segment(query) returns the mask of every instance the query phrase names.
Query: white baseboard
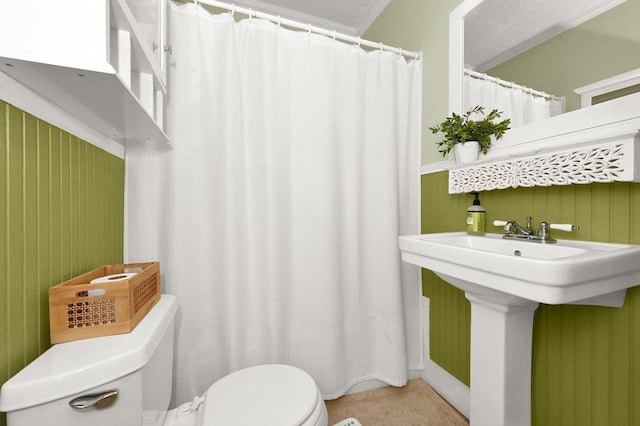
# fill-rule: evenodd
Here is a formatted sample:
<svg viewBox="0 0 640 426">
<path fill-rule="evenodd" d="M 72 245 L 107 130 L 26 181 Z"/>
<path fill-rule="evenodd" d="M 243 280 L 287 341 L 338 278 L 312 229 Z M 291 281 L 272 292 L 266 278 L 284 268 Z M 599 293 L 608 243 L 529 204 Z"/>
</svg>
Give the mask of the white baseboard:
<svg viewBox="0 0 640 426">
<path fill-rule="evenodd" d="M 421 378 L 453 406 L 466 417 L 469 418 L 470 412 L 470 390 L 467 386 L 430 359 L 425 359 L 424 362 L 425 367 L 422 373 Z"/>
</svg>

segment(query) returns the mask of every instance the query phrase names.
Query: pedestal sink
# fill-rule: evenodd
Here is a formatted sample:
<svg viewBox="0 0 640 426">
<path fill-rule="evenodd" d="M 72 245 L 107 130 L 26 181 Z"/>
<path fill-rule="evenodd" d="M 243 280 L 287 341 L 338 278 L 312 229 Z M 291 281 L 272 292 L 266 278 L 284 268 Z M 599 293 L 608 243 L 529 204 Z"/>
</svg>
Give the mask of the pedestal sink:
<svg viewBox="0 0 640 426">
<path fill-rule="evenodd" d="M 594 242 L 559 240 L 555 245 L 504 239 L 499 235 L 471 236 L 461 232 L 403 236 L 398 239 L 403 261 L 431 270 L 444 280 L 464 291 L 466 297 L 471 303 L 471 361 L 470 422 L 472 426 L 526 426 L 531 424 L 531 355 L 533 314 L 539 303 L 554 304 L 574 303 L 618 307 L 623 306 L 626 289 L 640 284 L 640 245 L 598 243 Z"/>
</svg>

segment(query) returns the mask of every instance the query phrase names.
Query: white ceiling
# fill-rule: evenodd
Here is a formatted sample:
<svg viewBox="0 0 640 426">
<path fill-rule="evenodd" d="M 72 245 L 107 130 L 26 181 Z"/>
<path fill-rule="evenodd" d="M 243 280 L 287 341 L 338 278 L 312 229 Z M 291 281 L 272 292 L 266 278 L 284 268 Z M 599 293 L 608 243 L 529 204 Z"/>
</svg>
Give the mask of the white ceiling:
<svg viewBox="0 0 640 426">
<path fill-rule="evenodd" d="M 387 5 L 390 0 L 223 0 L 229 2 L 233 1 L 237 5 L 254 9 L 259 11 L 294 20 L 303 23 L 308 24 L 354 36 L 361 36 Z"/>
<path fill-rule="evenodd" d="M 484 0 L 465 21 L 465 63 L 471 68 L 482 72 L 560 33 L 569 29 L 627 0 Z M 252 9 L 354 36 L 361 36 L 388 4 L 390 0 L 223 0 Z"/>
<path fill-rule="evenodd" d="M 532 47 L 586 21 L 627 0 L 485 0 L 465 19 L 465 62 L 466 66 L 479 72 L 483 72 Z"/>
</svg>

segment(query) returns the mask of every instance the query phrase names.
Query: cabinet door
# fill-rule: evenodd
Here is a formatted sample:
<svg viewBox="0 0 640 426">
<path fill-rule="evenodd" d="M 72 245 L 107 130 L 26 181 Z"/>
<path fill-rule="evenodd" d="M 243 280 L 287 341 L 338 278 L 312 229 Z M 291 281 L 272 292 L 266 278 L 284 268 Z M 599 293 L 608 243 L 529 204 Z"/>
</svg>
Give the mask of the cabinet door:
<svg viewBox="0 0 640 426">
<path fill-rule="evenodd" d="M 126 0 L 127 3 L 139 27 L 142 31 L 142 41 L 152 51 L 153 51 L 163 73 L 166 74 L 166 57 L 168 48 L 166 45 L 166 24 L 167 0 Z"/>
</svg>

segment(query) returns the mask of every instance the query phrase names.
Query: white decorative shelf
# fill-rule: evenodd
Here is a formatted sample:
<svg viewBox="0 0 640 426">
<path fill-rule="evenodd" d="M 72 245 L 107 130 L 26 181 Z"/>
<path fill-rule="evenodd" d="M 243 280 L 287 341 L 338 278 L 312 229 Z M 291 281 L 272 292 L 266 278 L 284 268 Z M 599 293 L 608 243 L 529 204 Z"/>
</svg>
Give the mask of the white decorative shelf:
<svg viewBox="0 0 640 426">
<path fill-rule="evenodd" d="M 640 182 L 640 92 L 604 103 L 557 116 L 540 122 L 511 129 L 501 140 L 494 142 L 489 153 L 480 160 L 463 165 L 445 165 L 449 171 L 449 194 L 523 187 L 600 183 L 623 181 Z"/>
<path fill-rule="evenodd" d="M 559 151 L 520 157 L 514 159 L 498 160 L 466 167 L 457 166 L 449 170 L 449 194 L 500 189 L 522 187 L 599 183 L 622 181 L 640 181 L 635 159 L 638 155 L 637 139 L 632 136 L 627 139 Z"/>
</svg>

